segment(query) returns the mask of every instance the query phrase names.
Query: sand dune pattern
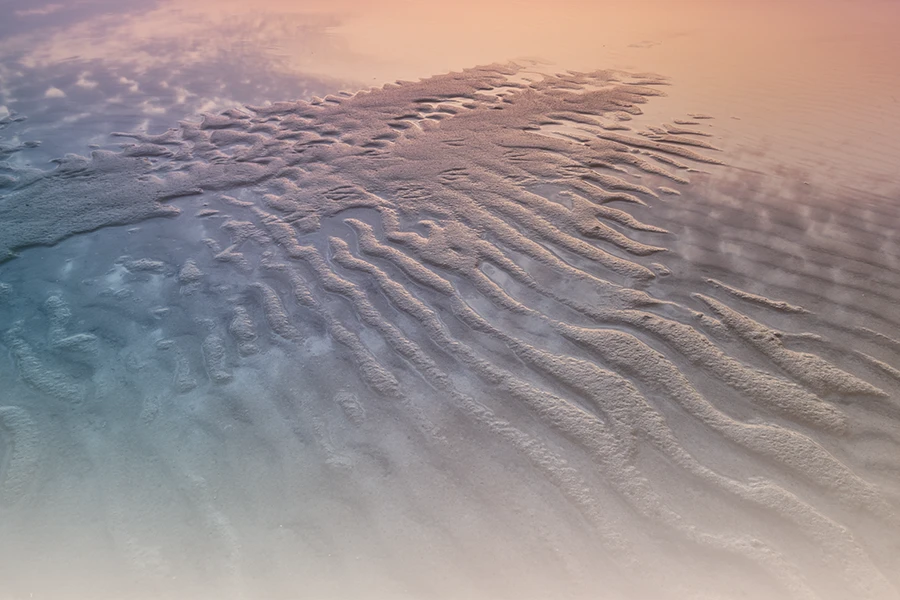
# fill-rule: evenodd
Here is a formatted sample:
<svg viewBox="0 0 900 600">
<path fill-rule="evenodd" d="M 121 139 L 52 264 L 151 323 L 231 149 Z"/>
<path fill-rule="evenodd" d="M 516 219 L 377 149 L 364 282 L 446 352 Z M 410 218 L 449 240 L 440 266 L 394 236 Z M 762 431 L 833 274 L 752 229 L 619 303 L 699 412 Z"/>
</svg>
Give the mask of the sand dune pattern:
<svg viewBox="0 0 900 600">
<path fill-rule="evenodd" d="M 21 172 L 8 183 L 0 213 L 0 250 L 11 256 L 28 245 L 53 243 L 75 233 L 179 213 L 180 197 L 203 194 L 217 203 L 197 218 L 220 218 L 230 244 L 207 240 L 213 258 L 257 279 L 220 319 L 214 319 L 197 349 L 164 344 L 177 363 L 185 352 L 201 354 L 211 385 L 230 386 L 242 361 L 265 351 L 264 337 L 289 345 L 302 343 L 306 333 L 297 316 L 318 321 L 354 361 L 373 396 L 367 400 L 348 393 L 334 398 L 355 426 L 364 426 L 372 402 L 399 405 L 434 452 L 462 441 L 422 410 L 405 382 L 412 373 L 439 403 L 526 457 L 601 543 L 629 591 L 649 597 L 681 597 L 702 588 L 702 576 L 671 577 L 675 564 L 697 573 L 725 567 L 784 598 L 894 598 L 897 592 L 878 540 L 887 530 L 900 535 L 896 501 L 835 449 L 859 428 L 841 407 L 847 403 L 895 407 L 897 391 L 811 353 L 792 350 L 779 331 L 749 316 L 807 314 L 805 308 L 740 290 L 716 279 L 695 292 L 691 306 L 663 299 L 666 287 L 678 284 L 665 267 L 669 234 L 662 225 L 642 222 L 627 209 L 657 202 L 683 202 L 691 170 L 724 162 L 712 139 L 688 119 L 638 134 L 626 124 L 665 82 L 659 78 L 610 72 L 570 73 L 525 79 L 515 66 L 491 66 L 358 93 L 232 110 L 160 134 L 122 133 L 133 141 L 119 154 L 96 152 L 90 159 L 66 156 L 52 173 Z M 0 503 L 6 505 L 23 496 L 34 471 L 38 434 L 24 407 L 0 407 L 0 430 L 7 447 L 0 484 Z M 47 369 L 13 323 L 2 338 L 26 384 L 64 402 L 84 402 L 90 387 Z M 47 300 L 51 345 L 92 344 L 65 331 L 67 316 L 59 297 Z M 193 260 L 172 270 L 184 294 L 201 293 L 204 274 Z M 66 198 L 63 216 L 35 217 L 14 201 L 26 196 L 56 207 Z M 195 388 L 198 375 L 185 364 L 172 378 L 179 394 Z M 239 563 L 239 547 L 222 513 L 210 513 L 233 548 L 232 559 Z M 131 261 L 128 270 L 163 273 L 166 265 Z"/>
</svg>

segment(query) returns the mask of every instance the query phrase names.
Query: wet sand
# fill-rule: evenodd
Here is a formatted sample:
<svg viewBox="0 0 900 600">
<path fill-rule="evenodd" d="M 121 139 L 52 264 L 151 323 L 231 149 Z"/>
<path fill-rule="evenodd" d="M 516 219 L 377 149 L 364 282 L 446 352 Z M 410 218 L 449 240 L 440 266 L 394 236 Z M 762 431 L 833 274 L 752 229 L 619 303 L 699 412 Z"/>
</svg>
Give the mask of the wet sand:
<svg viewBox="0 0 900 600">
<path fill-rule="evenodd" d="M 729 165 L 709 115 L 683 114 L 655 123 L 644 112 L 670 88 L 661 77 L 605 71 L 537 76 L 527 65 L 487 66 L 359 93 L 233 109 L 160 133 L 124 132 L 122 151 L 67 157 L 51 172 L 12 168 L 0 208 L 2 264 L 3 380 L 11 383 L 2 403 L 2 560 L 8 597 L 319 597 L 892 598 L 897 596 L 899 335 L 890 306 L 896 303 L 896 210 L 877 198 L 850 205 L 815 188 L 765 197 L 765 182 Z"/>
<path fill-rule="evenodd" d="M 0 25 L 0 403 L 0 599 L 39 598 L 675 598 L 899 598 L 900 544 L 900 275 L 898 52 L 894 3 L 768 3 L 498 4 L 322 3 L 186 3 L 174 0 L 67 21 L 81 6 L 27 7 Z"/>
</svg>

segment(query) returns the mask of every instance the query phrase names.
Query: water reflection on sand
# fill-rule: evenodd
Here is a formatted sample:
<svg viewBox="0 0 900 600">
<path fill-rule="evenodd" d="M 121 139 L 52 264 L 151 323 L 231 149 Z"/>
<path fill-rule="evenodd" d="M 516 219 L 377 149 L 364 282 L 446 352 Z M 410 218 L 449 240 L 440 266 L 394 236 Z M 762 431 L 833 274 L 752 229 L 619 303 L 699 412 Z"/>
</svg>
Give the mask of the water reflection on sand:
<svg viewBox="0 0 900 600">
<path fill-rule="evenodd" d="M 799 598 L 896 598 L 900 364 L 897 179 L 896 40 L 887 34 L 898 7 L 872 1 L 865 12 L 844 3 L 544 3 L 264 2 L 83 3 L 12 6 L 0 31 L 0 382 L 0 593 L 0 597 L 221 597 L 438 597 L 681 598 L 696 595 Z"/>
</svg>

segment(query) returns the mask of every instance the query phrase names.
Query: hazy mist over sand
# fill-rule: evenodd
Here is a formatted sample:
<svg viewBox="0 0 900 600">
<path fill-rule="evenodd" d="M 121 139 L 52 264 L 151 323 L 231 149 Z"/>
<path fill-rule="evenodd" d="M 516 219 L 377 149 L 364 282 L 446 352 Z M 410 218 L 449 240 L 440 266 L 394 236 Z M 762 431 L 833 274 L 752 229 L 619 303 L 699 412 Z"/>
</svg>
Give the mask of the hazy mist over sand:
<svg viewBox="0 0 900 600">
<path fill-rule="evenodd" d="M 900 599 L 900 63 L 900 5 L 894 2 L 660 2 L 165 1 L 148 3 L 75 0 L 44 4 L 12 0 L 0 14 L 0 599 L 590 598 L 597 599 Z"/>
</svg>

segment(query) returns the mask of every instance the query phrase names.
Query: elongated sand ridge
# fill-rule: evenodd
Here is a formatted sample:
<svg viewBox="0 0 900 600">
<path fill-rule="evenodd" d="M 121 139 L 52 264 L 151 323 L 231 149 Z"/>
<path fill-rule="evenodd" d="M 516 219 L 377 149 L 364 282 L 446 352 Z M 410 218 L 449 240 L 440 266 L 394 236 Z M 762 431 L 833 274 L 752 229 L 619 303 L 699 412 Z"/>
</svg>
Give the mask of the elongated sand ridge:
<svg viewBox="0 0 900 600">
<path fill-rule="evenodd" d="M 496 65 L 350 94 L 230 110 L 157 134 L 122 132 L 122 151 L 63 157 L 53 171 L 6 167 L 0 189 L 0 379 L 0 596 L 102 598 L 897 598 L 900 584 L 900 323 L 888 307 L 900 301 L 895 209 L 875 206 L 835 216 L 839 237 L 795 227 L 802 200 L 757 228 L 758 206 L 717 204 L 716 190 L 694 188 L 694 173 L 729 168 L 699 116 L 639 130 L 640 106 L 663 93 L 664 78 L 607 71 L 526 77 L 517 65 Z M 766 281 L 775 269 L 792 277 Z"/>
</svg>

